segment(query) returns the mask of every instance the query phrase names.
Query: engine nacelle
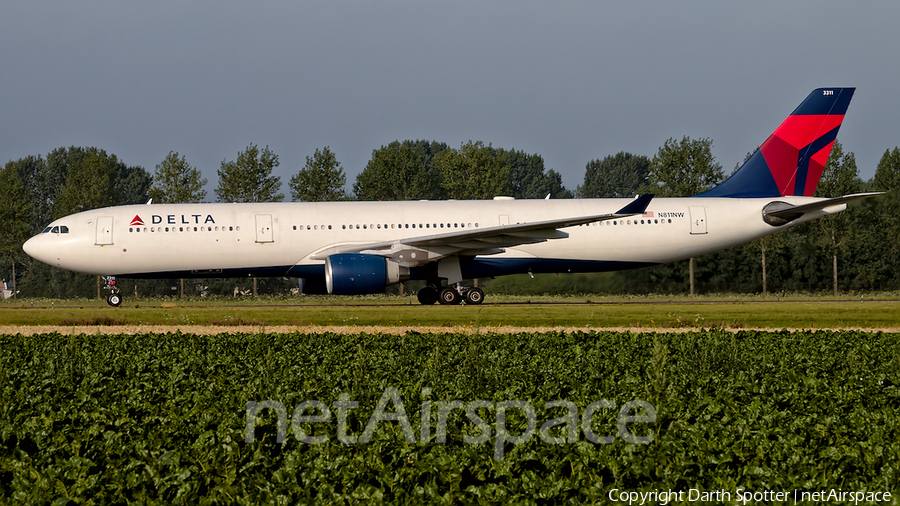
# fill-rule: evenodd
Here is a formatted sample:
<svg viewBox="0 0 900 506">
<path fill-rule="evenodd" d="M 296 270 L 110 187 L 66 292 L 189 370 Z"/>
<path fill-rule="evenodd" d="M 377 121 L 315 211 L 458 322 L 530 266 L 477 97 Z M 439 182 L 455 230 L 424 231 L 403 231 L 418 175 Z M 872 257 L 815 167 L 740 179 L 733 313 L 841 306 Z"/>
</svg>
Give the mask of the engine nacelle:
<svg viewBox="0 0 900 506">
<path fill-rule="evenodd" d="M 397 263 L 378 255 L 356 254 L 335 254 L 325 259 L 325 280 L 328 293 L 339 295 L 357 295 L 383 292 L 387 285 L 401 282 L 401 266 Z"/>
</svg>

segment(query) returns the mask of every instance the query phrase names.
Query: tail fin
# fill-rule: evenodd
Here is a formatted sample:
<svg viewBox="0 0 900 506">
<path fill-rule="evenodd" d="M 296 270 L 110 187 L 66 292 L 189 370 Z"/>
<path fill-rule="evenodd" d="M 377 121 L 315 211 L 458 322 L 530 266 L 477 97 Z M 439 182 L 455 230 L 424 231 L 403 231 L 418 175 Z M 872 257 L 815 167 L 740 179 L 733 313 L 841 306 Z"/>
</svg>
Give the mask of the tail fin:
<svg viewBox="0 0 900 506">
<path fill-rule="evenodd" d="M 821 88 L 813 91 L 734 174 L 716 187 L 697 195 L 701 197 L 752 197 L 813 196 L 855 88 Z"/>
</svg>

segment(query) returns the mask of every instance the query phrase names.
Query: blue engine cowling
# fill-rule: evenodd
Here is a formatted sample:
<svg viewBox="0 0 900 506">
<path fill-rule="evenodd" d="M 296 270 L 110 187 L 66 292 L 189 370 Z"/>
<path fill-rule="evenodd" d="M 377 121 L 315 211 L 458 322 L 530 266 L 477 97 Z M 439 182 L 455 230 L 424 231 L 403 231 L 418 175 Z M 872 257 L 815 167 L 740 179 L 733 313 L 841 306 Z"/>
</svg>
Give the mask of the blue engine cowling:
<svg viewBox="0 0 900 506">
<path fill-rule="evenodd" d="M 325 261 L 325 280 L 328 293 L 338 295 L 355 295 L 377 293 L 383 292 L 386 286 L 400 281 L 400 265 L 378 255 L 356 254 L 336 254 L 328 257 Z"/>
</svg>

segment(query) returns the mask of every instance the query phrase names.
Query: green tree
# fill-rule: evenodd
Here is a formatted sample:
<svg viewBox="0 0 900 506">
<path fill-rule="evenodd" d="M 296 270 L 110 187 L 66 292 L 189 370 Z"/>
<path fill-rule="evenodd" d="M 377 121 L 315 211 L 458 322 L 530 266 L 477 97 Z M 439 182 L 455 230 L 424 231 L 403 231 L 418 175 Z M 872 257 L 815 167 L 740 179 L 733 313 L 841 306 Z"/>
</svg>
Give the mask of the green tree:
<svg viewBox="0 0 900 506">
<path fill-rule="evenodd" d="M 669 138 L 650 162 L 647 185 L 643 187 L 640 193 L 651 193 L 663 197 L 685 197 L 697 194 L 714 186 L 724 179 L 722 167 L 715 160 L 712 154 L 712 141 L 708 138 L 693 140 L 686 136 L 680 141 Z M 690 258 L 688 264 L 690 293 L 694 295 L 694 259 Z"/>
<path fill-rule="evenodd" d="M 461 145 L 460 150 L 448 149 L 442 152 L 436 157 L 434 165 L 441 173 L 442 187 L 448 198 L 461 200 L 470 199 L 489 199 L 501 195 L 510 195 L 509 180 L 510 166 L 501 159 L 495 155 L 495 151 L 490 145 L 486 146 L 480 141 L 476 142 L 470 141 Z"/>
<path fill-rule="evenodd" d="M 146 202 L 151 178 L 142 167 L 128 167 L 115 156 L 95 147 L 84 148 L 75 146 L 68 148 L 58 148 L 47 156 L 48 178 L 58 178 L 64 182 L 57 193 L 53 206 L 53 214 L 55 218 L 87 210 L 123 204 Z"/>
<path fill-rule="evenodd" d="M 114 192 L 121 204 L 142 204 L 147 203 L 150 197 L 150 190 L 152 183 L 152 177 L 143 167 L 137 166 L 127 166 L 121 163 L 114 174 L 113 185 Z"/>
<path fill-rule="evenodd" d="M 21 272 L 16 272 L 15 264 L 20 263 L 25 259 L 21 246 L 31 234 L 31 223 L 32 205 L 28 190 L 24 181 L 24 175 L 19 172 L 17 164 L 9 161 L 0 171 L 0 196 L 0 267 L 0 272 L 4 272 L 10 267 L 10 274 L 0 276 L 5 279 L 12 280 L 14 285 L 18 285 L 15 280 Z"/>
<path fill-rule="evenodd" d="M 877 166 L 873 181 L 874 191 L 883 191 L 900 190 L 900 148 L 896 147 L 892 150 L 886 150 Z"/>
<path fill-rule="evenodd" d="M 724 179 L 722 167 L 716 162 L 711 150 L 713 142 L 708 138 L 693 140 L 686 136 L 681 141 L 677 141 L 672 138 L 668 139 L 651 161 L 649 166 L 648 183 L 642 192 L 655 194 L 662 197 L 685 197 L 697 194 L 714 186 Z"/>
<path fill-rule="evenodd" d="M 873 191 L 885 191 L 889 193 L 879 198 L 864 201 L 862 208 L 871 211 L 871 220 L 862 219 L 860 224 L 869 232 L 870 240 L 863 245 L 855 243 L 851 247 L 859 247 L 861 254 L 867 255 L 870 261 L 863 264 L 872 271 L 871 278 L 894 287 L 900 286 L 900 150 L 896 147 L 892 150 L 886 150 L 878 164 L 871 186 Z"/>
<path fill-rule="evenodd" d="M 495 155 L 503 165 L 509 165 L 509 195 L 519 199 L 543 199 L 549 195 L 553 198 L 572 198 L 572 193 L 565 188 L 562 183 L 561 175 L 553 169 L 545 172 L 544 159 L 538 154 L 528 154 L 524 151 L 514 150 L 496 149 Z"/>
<path fill-rule="evenodd" d="M 449 148 L 446 144 L 421 140 L 414 141 L 406 140 L 402 142 L 396 141 L 373 151 L 372 156 L 365 169 L 359 173 L 353 186 L 353 192 L 358 200 L 377 201 L 420 200 L 418 199 L 435 200 L 445 198 L 441 189 L 440 173 L 434 168 L 434 156 Z"/>
<path fill-rule="evenodd" d="M 615 155 L 606 156 L 603 160 L 592 160 L 587 164 L 583 184 L 577 187 L 576 194 L 579 198 L 629 198 L 638 193 L 641 188 L 647 186 L 650 163 L 650 159 L 642 155 L 636 155 L 625 152 L 620 152 Z"/>
<path fill-rule="evenodd" d="M 54 180 L 48 177 L 48 168 L 44 159 L 40 156 L 28 156 L 28 157 L 7 163 L 7 168 L 15 173 L 17 178 L 24 186 L 24 198 L 28 200 L 28 205 L 30 212 L 27 220 L 29 236 L 38 233 L 48 223 L 52 220 L 53 204 L 65 178 L 63 177 Z"/>
<path fill-rule="evenodd" d="M 855 159 L 853 152 L 844 153 L 842 145 L 836 141 L 833 147 L 815 192 L 816 197 L 837 197 L 858 192 L 861 184 Z M 850 224 L 852 220 L 852 208 L 847 211 L 821 219 L 817 223 L 822 235 L 829 245 L 832 258 L 833 290 L 835 296 L 838 292 L 838 253 L 845 240 L 851 235 Z"/>
<path fill-rule="evenodd" d="M 274 202 L 283 200 L 284 195 L 278 192 L 281 185 L 280 178 L 271 174 L 273 169 L 279 165 L 278 156 L 271 151 L 267 145 L 262 151 L 254 144 L 250 144 L 247 149 L 239 153 L 235 161 L 223 161 L 218 171 L 219 183 L 215 191 L 218 201 L 239 203 L 246 202 Z"/>
<path fill-rule="evenodd" d="M 49 153 L 45 161 L 38 157 L 31 157 L 14 162 L 20 169 L 21 176 L 32 204 L 31 219 L 32 234 L 54 219 L 86 210 L 122 204 L 146 202 L 151 179 L 149 174 L 141 167 L 126 165 L 115 156 L 95 147 L 60 147 Z M 56 296 L 89 295 L 94 292 L 96 285 L 95 277 L 66 271 L 25 259 L 27 270 L 22 280 L 23 293 L 33 295 Z"/>
<path fill-rule="evenodd" d="M 315 202 L 346 200 L 347 196 L 344 187 L 346 183 L 346 177 L 340 164 L 336 159 L 335 155 L 327 146 L 322 150 L 317 149 L 312 157 L 306 157 L 306 166 L 290 179 L 291 194 L 294 201 Z"/>
<path fill-rule="evenodd" d="M 207 192 L 202 188 L 207 184 L 207 179 L 202 177 L 201 173 L 198 169 L 187 162 L 184 156 L 179 157 L 178 152 L 170 151 L 164 160 L 156 166 L 150 195 L 156 203 L 200 203 L 206 198 Z"/>
</svg>

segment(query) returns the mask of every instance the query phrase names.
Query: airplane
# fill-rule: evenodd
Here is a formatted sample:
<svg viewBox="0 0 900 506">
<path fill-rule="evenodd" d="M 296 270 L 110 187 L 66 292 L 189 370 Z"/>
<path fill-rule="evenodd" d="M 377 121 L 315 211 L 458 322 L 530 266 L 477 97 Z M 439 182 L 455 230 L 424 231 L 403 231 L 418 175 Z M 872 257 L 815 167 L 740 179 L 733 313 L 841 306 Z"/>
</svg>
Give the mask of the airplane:
<svg viewBox="0 0 900 506">
<path fill-rule="evenodd" d="M 502 196 L 480 201 L 409 201 L 375 202 L 148 204 L 109 207 L 81 212 L 55 220 L 22 246 L 27 255 L 62 269 L 103 276 L 112 307 L 123 302 L 115 278 L 301 277 L 305 292 L 351 295 L 383 292 L 387 286 L 409 280 L 425 280 L 427 285 L 416 293 L 420 304 L 482 304 L 485 295 L 481 288 L 462 286 L 463 280 L 514 274 L 596 272 L 635 268 L 682 260 L 744 243 L 847 209 L 847 203 L 878 193 L 853 194 L 834 198 L 815 198 L 814 193 L 855 88 L 822 88 L 814 90 L 731 177 L 709 190 L 689 198 L 656 198 L 651 193 L 628 199 L 519 200 Z"/>
</svg>

